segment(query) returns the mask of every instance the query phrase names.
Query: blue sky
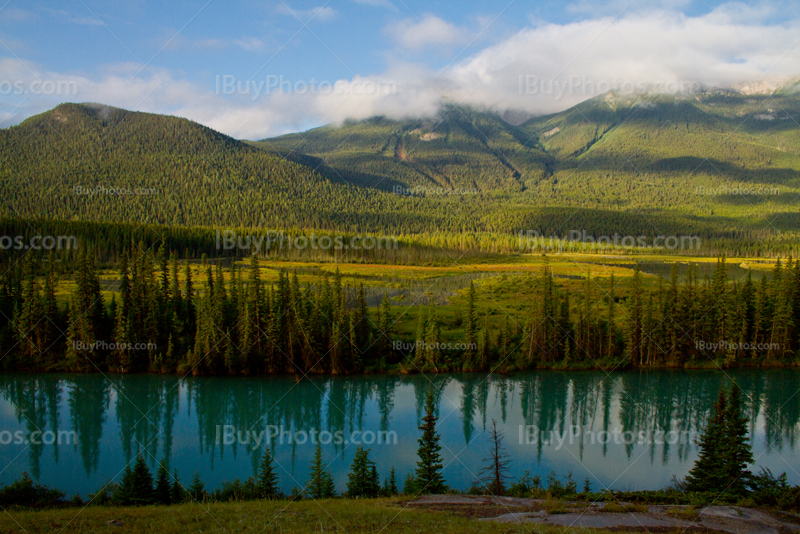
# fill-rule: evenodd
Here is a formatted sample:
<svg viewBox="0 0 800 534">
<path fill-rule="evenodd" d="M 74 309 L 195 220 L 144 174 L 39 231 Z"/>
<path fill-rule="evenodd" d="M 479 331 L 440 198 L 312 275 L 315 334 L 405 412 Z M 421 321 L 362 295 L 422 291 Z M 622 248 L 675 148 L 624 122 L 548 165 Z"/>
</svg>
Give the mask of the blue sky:
<svg viewBox="0 0 800 534">
<path fill-rule="evenodd" d="M 766 80 L 800 73 L 797 44 L 800 9 L 795 1 L 739 2 L 676 0 L 594 0 L 523 2 L 371 0 L 303 1 L 299 0 L 167 2 L 82 0 L 61 2 L 9 0 L 0 10 L 0 125 L 9 126 L 64 101 L 97 101 L 126 108 L 188 117 L 240 138 L 258 138 L 375 113 L 399 117 L 430 115 L 444 99 L 500 110 L 520 109 L 533 114 L 563 109 L 611 86 L 651 84 L 671 90 L 692 82 L 717 85 Z M 265 88 L 282 81 L 281 87 Z"/>
</svg>

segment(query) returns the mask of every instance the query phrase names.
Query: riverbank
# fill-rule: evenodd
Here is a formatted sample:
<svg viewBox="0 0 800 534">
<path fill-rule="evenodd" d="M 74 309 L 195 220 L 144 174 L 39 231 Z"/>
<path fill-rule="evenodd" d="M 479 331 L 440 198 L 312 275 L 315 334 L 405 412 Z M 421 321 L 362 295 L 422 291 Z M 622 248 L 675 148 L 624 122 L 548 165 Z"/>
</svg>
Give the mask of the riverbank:
<svg viewBox="0 0 800 534">
<path fill-rule="evenodd" d="M 423 509 L 412 506 L 404 506 L 400 498 L 385 499 L 298 501 L 266 501 L 133 507 L 88 507 L 81 509 L 72 508 L 40 511 L 7 511 L 5 519 L 0 522 L 0 533 L 48 533 L 56 531 L 97 532 L 102 531 L 136 533 L 186 534 L 204 532 L 250 532 L 254 533 L 291 532 L 295 534 L 326 532 L 345 532 L 349 534 L 385 532 L 390 533 L 449 532 L 490 534 L 516 532 L 529 532 L 530 526 L 482 522 L 453 513 Z M 563 528 L 551 527 L 543 530 L 562 534 Z"/>
<path fill-rule="evenodd" d="M 93 506 L 36 511 L 6 510 L 5 520 L 0 522 L 0 533 L 25 532 L 30 534 L 58 531 L 94 532 L 101 531 L 140 533 L 153 532 L 183 534 L 199 532 L 291 532 L 296 534 L 341 531 L 349 534 L 382 532 L 393 533 L 442 532 L 477 533 L 529 533 L 534 523 L 537 533 L 558 534 L 590 528 L 594 534 L 647 531 L 704 532 L 710 531 L 775 534 L 800 531 L 800 517 L 741 507 L 723 506 L 707 507 L 621 505 L 613 509 L 607 503 L 594 503 L 443 495 L 421 497 L 410 502 L 400 497 L 394 498 L 349 500 L 260 501 L 163 506 L 117 507 Z"/>
</svg>

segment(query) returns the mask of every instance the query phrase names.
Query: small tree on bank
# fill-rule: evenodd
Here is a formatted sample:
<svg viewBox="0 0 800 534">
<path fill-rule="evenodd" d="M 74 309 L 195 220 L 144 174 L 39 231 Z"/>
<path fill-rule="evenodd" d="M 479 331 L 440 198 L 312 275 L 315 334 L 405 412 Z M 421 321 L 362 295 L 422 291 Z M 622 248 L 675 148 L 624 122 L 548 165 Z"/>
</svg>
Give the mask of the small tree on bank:
<svg viewBox="0 0 800 534">
<path fill-rule="evenodd" d="M 699 453 L 697 461 L 686 479 L 686 491 L 713 492 L 722 494 L 739 495 L 746 493 L 752 475 L 746 468 L 753 460 L 751 449 L 747 436 L 747 418 L 742 415 L 742 403 L 737 384 L 733 383 L 729 394 L 725 387 L 721 388 L 706 428 L 699 440 Z"/>
<path fill-rule="evenodd" d="M 332 477 L 330 473 L 325 467 L 320 444 L 315 450 L 315 455 L 310 467 L 310 479 L 305 489 L 305 493 L 314 499 L 330 498 L 336 495 L 335 485 Z"/>
<path fill-rule="evenodd" d="M 347 496 L 352 497 L 364 497 L 369 498 L 379 496 L 381 489 L 376 464 L 369 459 L 369 449 L 365 449 L 359 445 L 356 450 L 350 472 L 348 476 L 347 491 Z"/>
<path fill-rule="evenodd" d="M 445 493 L 448 489 L 444 482 L 442 471 L 443 467 L 441 453 L 440 437 L 436 431 L 437 415 L 436 417 L 433 392 L 429 391 L 426 400 L 425 409 L 426 413 L 419 428 L 423 432 L 418 441 L 418 459 L 414 482 L 415 493 L 434 494 Z"/>
<path fill-rule="evenodd" d="M 482 485 L 488 493 L 494 496 L 501 496 L 505 494 L 508 466 L 510 461 L 502 443 L 505 436 L 503 432 L 497 428 L 496 420 L 492 419 L 491 423 L 492 425 L 489 438 L 491 448 L 489 456 L 483 460 L 488 463 L 483 469 L 479 476 Z"/>
<path fill-rule="evenodd" d="M 278 488 L 278 480 L 274 470 L 272 455 L 268 447 L 265 451 L 256 474 L 256 490 L 258 498 L 272 499 L 280 497 L 280 492 Z"/>
</svg>

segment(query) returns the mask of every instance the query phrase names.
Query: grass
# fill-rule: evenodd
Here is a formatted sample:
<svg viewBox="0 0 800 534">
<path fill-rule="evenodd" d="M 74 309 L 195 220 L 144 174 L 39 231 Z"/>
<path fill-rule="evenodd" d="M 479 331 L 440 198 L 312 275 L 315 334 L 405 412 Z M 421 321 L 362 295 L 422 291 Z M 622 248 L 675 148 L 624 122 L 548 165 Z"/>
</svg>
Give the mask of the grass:
<svg viewBox="0 0 800 534">
<path fill-rule="evenodd" d="M 599 509 L 600 512 L 609 513 L 646 513 L 648 510 L 647 506 L 640 504 L 622 504 L 614 502 L 608 502 L 605 506 Z"/>
<path fill-rule="evenodd" d="M 385 532 L 390 533 L 446 532 L 471 533 L 529 533 L 531 525 L 518 525 L 479 521 L 447 512 L 420 510 L 414 507 L 403 507 L 399 498 L 387 499 L 302 501 L 289 503 L 285 501 L 259 501 L 205 504 L 186 504 L 167 507 L 159 506 L 118 508 L 114 507 L 88 507 L 82 510 L 74 508 L 40 511 L 8 511 L 0 524 L 0 533 L 23 532 L 32 533 L 57 532 L 107 532 L 185 534 L 204 532 L 251 533 L 281 533 L 344 532 L 348 534 Z M 537 526 L 536 531 L 542 533 L 563 534 L 563 528 Z"/>
<path fill-rule="evenodd" d="M 672 508 L 667 511 L 667 514 L 678 519 L 684 519 L 682 520 L 692 521 L 696 520 L 699 516 L 699 510 L 693 505 L 683 507 L 678 507 Z"/>
</svg>

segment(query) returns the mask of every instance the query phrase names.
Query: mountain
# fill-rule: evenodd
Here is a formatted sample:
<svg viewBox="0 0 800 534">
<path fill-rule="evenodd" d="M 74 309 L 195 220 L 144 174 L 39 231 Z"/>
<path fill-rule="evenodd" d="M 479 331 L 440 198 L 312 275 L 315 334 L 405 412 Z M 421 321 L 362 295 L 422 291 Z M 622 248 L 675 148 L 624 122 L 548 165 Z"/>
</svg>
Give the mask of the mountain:
<svg viewBox="0 0 800 534">
<path fill-rule="evenodd" d="M 393 191 L 402 189 L 415 190 L 421 194 L 427 190 L 436 192 L 457 190 L 521 192 L 530 184 L 548 174 L 552 159 L 543 149 L 535 137 L 492 114 L 449 105 L 438 118 L 403 121 L 394 121 L 379 117 L 359 122 L 350 122 L 338 127 L 330 126 L 262 141 L 262 145 L 296 161 L 310 165 L 329 176 L 336 176 L 358 185 Z"/>
<path fill-rule="evenodd" d="M 365 186 L 475 188 L 501 202 L 503 211 L 520 227 L 567 233 L 569 229 L 592 229 L 610 236 L 619 226 L 651 236 L 686 231 L 753 238 L 799 228 L 800 218 L 794 201 L 800 194 L 800 97 L 796 80 L 762 94 L 744 94 L 738 91 L 713 89 L 702 93 L 679 96 L 659 94 L 627 95 L 607 92 L 560 113 L 533 118 L 516 127 L 489 113 L 448 106 L 435 119 L 395 121 L 379 118 L 265 140 L 259 143 L 295 161 L 318 166 L 321 172 Z M 608 223 L 597 225 L 597 217 Z"/>
<path fill-rule="evenodd" d="M 96 104 L 65 104 L 0 132 L 0 217 L 72 220 L 123 221 L 146 224 L 285 228 L 289 227 L 394 234 L 442 233 L 453 234 L 491 233 L 511 236 L 530 229 L 545 235 L 584 231 L 591 235 L 686 235 L 743 240 L 751 244 L 763 239 L 792 238 L 800 226 L 795 200 L 800 198 L 800 99 L 796 84 L 773 88 L 766 94 L 745 94 L 731 90 L 714 90 L 685 96 L 604 94 L 562 112 L 511 125 L 493 113 L 452 105 L 444 106 L 437 117 L 397 121 L 379 117 L 255 142 L 241 142 L 185 119 L 128 111 Z"/>
<path fill-rule="evenodd" d="M 293 227 L 336 229 L 353 232 L 386 228 L 402 231 L 407 228 L 403 221 L 417 211 L 414 229 L 431 223 L 410 198 L 355 187 L 339 180 L 330 180 L 309 168 L 184 119 L 125 110 L 97 104 L 62 104 L 50 111 L 27 119 L 17 126 L 0 131 L 0 196 L 4 199 L 0 213 L 6 217 L 125 221 L 147 224 L 286 228 Z"/>
</svg>

